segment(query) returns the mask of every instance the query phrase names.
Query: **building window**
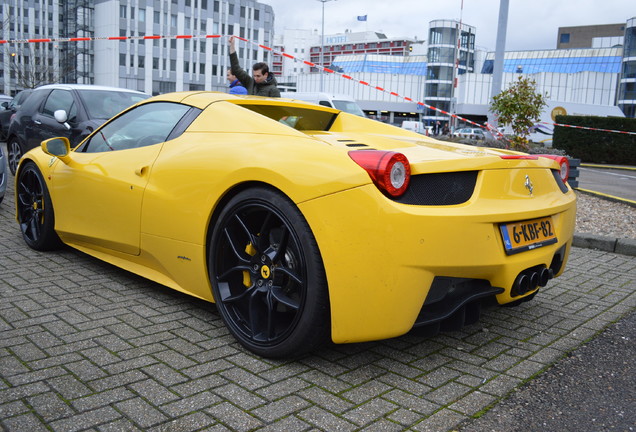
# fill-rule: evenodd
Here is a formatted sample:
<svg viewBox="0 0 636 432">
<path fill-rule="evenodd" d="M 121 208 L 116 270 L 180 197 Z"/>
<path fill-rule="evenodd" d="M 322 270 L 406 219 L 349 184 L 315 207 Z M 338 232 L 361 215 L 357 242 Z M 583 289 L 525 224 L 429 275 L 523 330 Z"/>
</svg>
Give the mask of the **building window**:
<svg viewBox="0 0 636 432">
<path fill-rule="evenodd" d="M 154 24 L 159 24 L 160 22 L 160 12 L 156 11 L 154 11 L 154 21 L 153 19 Z"/>
<path fill-rule="evenodd" d="M 125 66 L 126 64 L 126 55 L 124 54 L 120 54 L 119 57 L 119 65 L 121 66 Z"/>
<path fill-rule="evenodd" d="M 241 18 L 245 18 L 246 14 L 246 8 L 245 6 L 241 6 L 240 9 L 240 16 Z"/>
<path fill-rule="evenodd" d="M 171 26 L 173 27 L 177 27 L 177 15 L 175 14 L 171 14 Z"/>
<path fill-rule="evenodd" d="M 560 36 L 560 43 L 565 44 L 569 43 L 570 41 L 570 34 L 568 33 L 562 33 Z"/>
<path fill-rule="evenodd" d="M 144 9 L 139 9 L 139 21 L 141 22 L 145 22 L 146 18 L 146 14 L 145 16 L 146 10 Z"/>
<path fill-rule="evenodd" d="M 255 9 L 254 12 L 254 19 L 255 21 L 259 21 L 260 19 L 260 14 L 258 9 Z"/>
<path fill-rule="evenodd" d="M 124 5 L 120 5 L 120 18 L 127 18 L 127 14 L 126 13 L 127 7 Z"/>
</svg>

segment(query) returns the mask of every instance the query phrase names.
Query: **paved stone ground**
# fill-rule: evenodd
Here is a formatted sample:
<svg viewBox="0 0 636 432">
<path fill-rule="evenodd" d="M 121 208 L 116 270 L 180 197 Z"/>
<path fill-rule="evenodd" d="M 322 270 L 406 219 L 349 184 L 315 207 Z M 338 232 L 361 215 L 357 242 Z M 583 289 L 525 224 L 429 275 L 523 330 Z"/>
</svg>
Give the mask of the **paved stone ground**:
<svg viewBox="0 0 636 432">
<path fill-rule="evenodd" d="M 330 347 L 297 361 L 274 361 L 261 359 L 241 349 L 224 327 L 214 306 L 168 289 L 70 249 L 48 254 L 31 251 L 23 242 L 13 215 L 13 197 L 9 194 L 0 206 L 0 429 L 10 431 L 110 431 L 133 430 L 166 431 L 248 431 L 252 430 L 319 431 L 438 431 L 453 430 L 492 407 L 512 391 L 636 308 L 636 258 L 588 249 L 574 248 L 565 274 L 540 292 L 533 301 L 514 308 L 495 308 L 484 311 L 480 324 L 429 339 L 407 336 L 379 342 Z"/>
</svg>

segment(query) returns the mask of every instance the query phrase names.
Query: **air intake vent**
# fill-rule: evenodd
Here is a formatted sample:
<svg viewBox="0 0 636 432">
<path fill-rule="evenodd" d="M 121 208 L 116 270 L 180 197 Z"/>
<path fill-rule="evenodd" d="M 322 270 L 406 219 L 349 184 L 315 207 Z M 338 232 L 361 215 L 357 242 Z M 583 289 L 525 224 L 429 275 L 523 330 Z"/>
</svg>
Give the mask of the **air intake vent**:
<svg viewBox="0 0 636 432">
<path fill-rule="evenodd" d="M 454 205 L 463 203 L 469 200 L 474 191 L 478 173 L 477 171 L 424 174 L 415 175 L 411 177 L 410 185 L 405 194 L 394 200 L 401 203 L 412 205 Z"/>
</svg>

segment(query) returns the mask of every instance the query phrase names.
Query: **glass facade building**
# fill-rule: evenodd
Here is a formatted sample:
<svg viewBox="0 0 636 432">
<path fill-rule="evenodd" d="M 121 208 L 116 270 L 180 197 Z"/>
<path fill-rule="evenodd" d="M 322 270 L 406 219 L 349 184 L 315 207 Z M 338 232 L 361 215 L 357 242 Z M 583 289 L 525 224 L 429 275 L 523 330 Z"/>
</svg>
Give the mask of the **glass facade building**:
<svg viewBox="0 0 636 432">
<path fill-rule="evenodd" d="M 625 30 L 621 76 L 618 94 L 618 105 L 627 117 L 636 117 L 636 17 L 628 20 Z"/>
<path fill-rule="evenodd" d="M 475 54 L 475 27 L 470 26 L 453 20 L 432 20 L 429 25 L 429 32 L 427 58 L 428 62 L 427 69 L 425 93 L 424 97 L 425 103 L 448 112 L 453 112 L 456 101 L 455 91 L 457 76 L 462 74 L 474 72 Z M 427 110 L 423 119 L 428 120 L 448 120 L 448 117 L 434 110 Z"/>
<path fill-rule="evenodd" d="M 382 55 L 364 54 L 362 55 L 340 56 L 335 59 L 331 66 L 337 71 L 349 74 L 363 72 L 392 74 L 413 75 L 425 76 L 427 72 L 427 65 L 426 56 L 392 56 Z"/>
</svg>

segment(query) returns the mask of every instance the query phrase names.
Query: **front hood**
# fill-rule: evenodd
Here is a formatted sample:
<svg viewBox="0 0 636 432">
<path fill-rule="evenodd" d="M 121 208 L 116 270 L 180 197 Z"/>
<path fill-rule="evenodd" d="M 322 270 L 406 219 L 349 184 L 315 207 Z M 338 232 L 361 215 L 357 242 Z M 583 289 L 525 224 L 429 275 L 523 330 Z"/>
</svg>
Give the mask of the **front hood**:
<svg viewBox="0 0 636 432">
<path fill-rule="evenodd" d="M 406 156 L 411 164 L 411 169 L 413 174 L 437 172 L 528 167 L 555 168 L 556 164 L 554 160 L 546 158 L 540 158 L 532 160 L 501 159 L 505 155 L 523 155 L 524 153 L 509 150 L 474 146 L 437 140 L 423 136 L 419 138 L 407 136 L 354 132 L 312 132 L 312 136 L 335 147 L 339 147 L 349 151 L 358 150 L 380 150 L 400 152 Z"/>
</svg>

